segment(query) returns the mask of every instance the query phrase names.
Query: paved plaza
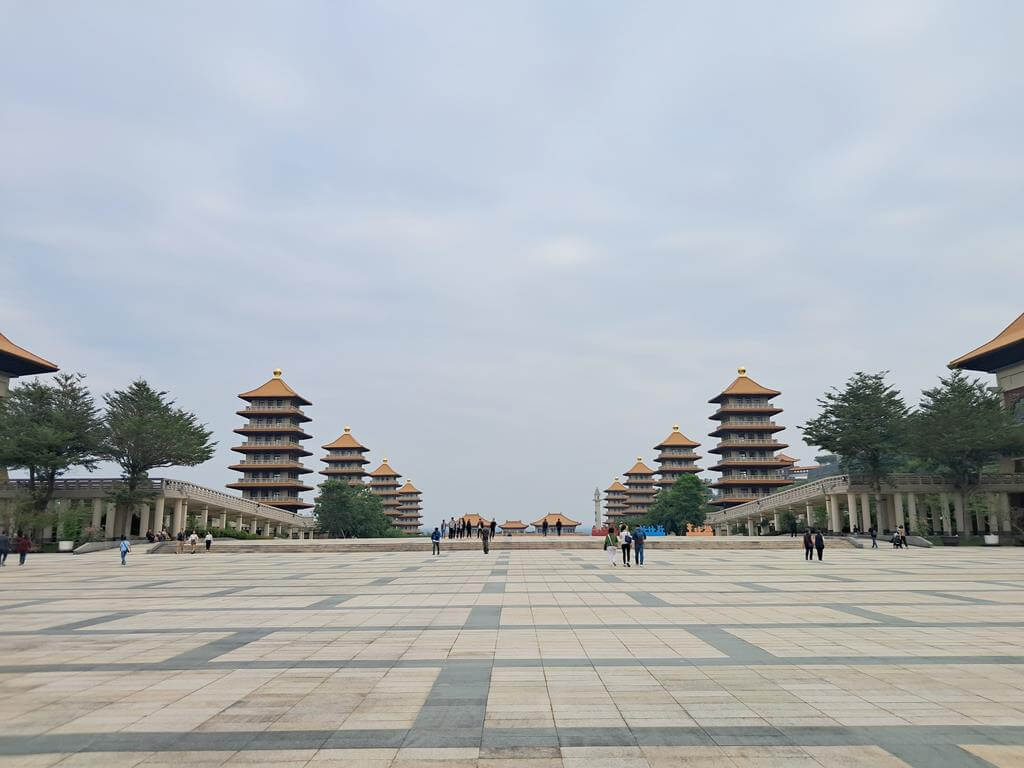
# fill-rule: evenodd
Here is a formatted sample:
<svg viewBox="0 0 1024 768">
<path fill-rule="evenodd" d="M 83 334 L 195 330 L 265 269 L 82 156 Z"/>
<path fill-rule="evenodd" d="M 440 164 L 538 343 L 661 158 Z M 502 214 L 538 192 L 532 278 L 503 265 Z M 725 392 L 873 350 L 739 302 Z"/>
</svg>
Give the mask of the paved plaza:
<svg viewBox="0 0 1024 768">
<path fill-rule="evenodd" d="M 1024 549 L 827 550 L 825 563 L 806 563 L 795 539 L 793 551 L 651 550 L 646 568 L 611 568 L 600 550 L 540 550 L 445 553 L 437 559 L 424 552 L 132 555 L 123 569 L 114 550 L 83 556 L 32 555 L 23 569 L 13 559 L 1 570 L 0 766 L 216 766 L 254 763 L 313 768 L 336 766 L 566 766 L 808 766 L 1024 766 Z"/>
</svg>

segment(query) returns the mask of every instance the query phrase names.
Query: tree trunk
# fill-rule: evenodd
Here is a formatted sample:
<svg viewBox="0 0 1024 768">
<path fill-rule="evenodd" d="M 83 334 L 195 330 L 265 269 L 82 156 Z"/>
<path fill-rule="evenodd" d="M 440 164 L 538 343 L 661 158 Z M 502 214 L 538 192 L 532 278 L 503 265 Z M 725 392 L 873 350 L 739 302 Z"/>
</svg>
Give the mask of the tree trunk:
<svg viewBox="0 0 1024 768">
<path fill-rule="evenodd" d="M 957 518 L 958 536 L 962 543 L 966 543 L 970 534 L 968 520 L 968 503 L 969 497 L 966 489 L 958 489 L 954 495 L 954 501 L 955 513 Z"/>
</svg>

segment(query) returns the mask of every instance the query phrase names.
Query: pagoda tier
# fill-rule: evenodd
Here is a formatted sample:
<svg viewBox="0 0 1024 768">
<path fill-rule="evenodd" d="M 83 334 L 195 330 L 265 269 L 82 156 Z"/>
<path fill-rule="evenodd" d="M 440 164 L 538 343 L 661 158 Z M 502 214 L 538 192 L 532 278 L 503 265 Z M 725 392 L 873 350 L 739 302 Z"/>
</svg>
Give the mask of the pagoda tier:
<svg viewBox="0 0 1024 768">
<path fill-rule="evenodd" d="M 249 404 L 237 413 L 248 418 L 247 424 L 233 431 L 246 437 L 245 441 L 231 449 L 245 457 L 228 468 L 243 473 L 241 478 L 226 487 L 242 491 L 243 498 L 293 511 L 312 507 L 298 495 L 313 488 L 301 482 L 300 475 L 312 472 L 301 464 L 300 457 L 312 455 L 300 445 L 300 441 L 311 438 L 300 426 L 311 419 L 301 411 L 301 406 L 312 404 L 289 387 L 281 377 L 281 370 L 276 369 L 271 379 L 258 388 L 238 395 Z"/>
<path fill-rule="evenodd" d="M 657 485 L 661 488 L 672 486 L 682 476 L 689 474 L 697 474 L 703 470 L 695 464 L 701 457 L 693 451 L 700 444 L 691 440 L 680 432 L 679 425 L 674 425 L 672 431 L 662 442 L 654 447 L 661 452 L 655 459 L 659 466 L 658 472 L 659 478 Z"/>
<path fill-rule="evenodd" d="M 352 436 L 350 427 L 346 426 L 341 436 L 331 443 L 326 444 L 321 447 L 329 452 L 321 460 L 328 466 L 319 473 L 330 479 L 338 479 L 347 481 L 351 485 L 362 485 L 367 474 L 363 467 L 370 462 L 363 455 L 369 450 L 362 445 Z"/>
<path fill-rule="evenodd" d="M 738 377 L 721 393 L 708 401 L 719 406 L 710 418 L 720 423 L 709 436 L 719 437 L 718 445 L 709 452 L 721 455 L 718 463 L 708 469 L 723 475 L 710 486 L 719 492 L 709 503 L 724 507 L 729 507 L 755 500 L 792 483 L 784 470 L 794 461 L 775 452 L 788 446 L 775 440 L 771 435 L 784 429 L 771 419 L 783 410 L 769 402 L 781 393 L 762 386 L 748 377 L 745 368 L 740 368 Z"/>
<path fill-rule="evenodd" d="M 627 488 L 616 478 L 610 486 L 605 491 L 605 518 L 610 522 L 616 521 L 624 515 L 627 508 Z"/>
<path fill-rule="evenodd" d="M 412 533 L 418 532 L 421 526 L 422 515 L 421 510 L 421 492 L 413 485 L 411 481 L 407 481 L 398 491 L 398 500 L 396 525 L 401 530 Z"/>
<path fill-rule="evenodd" d="M 626 479 L 626 508 L 623 513 L 622 517 L 626 518 L 644 515 L 653 503 L 657 489 L 654 482 L 654 471 L 644 464 L 639 456 L 637 462 L 632 468 L 625 473 Z"/>
<path fill-rule="evenodd" d="M 397 528 L 399 515 L 398 509 L 399 503 L 398 494 L 400 473 L 395 472 L 389 465 L 386 457 L 380 466 L 370 473 L 369 489 L 376 495 L 381 498 L 383 512 L 390 517 Z"/>
</svg>

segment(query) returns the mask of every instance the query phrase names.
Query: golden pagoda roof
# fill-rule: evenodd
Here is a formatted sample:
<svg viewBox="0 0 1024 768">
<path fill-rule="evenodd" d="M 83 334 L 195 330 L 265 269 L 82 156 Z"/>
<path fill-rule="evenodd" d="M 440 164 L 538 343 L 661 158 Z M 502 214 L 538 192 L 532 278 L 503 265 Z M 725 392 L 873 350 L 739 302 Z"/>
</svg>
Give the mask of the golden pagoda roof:
<svg viewBox="0 0 1024 768">
<path fill-rule="evenodd" d="M 247 400 L 259 398 L 294 398 L 304 405 L 312 405 L 312 403 L 304 398 L 287 385 L 281 376 L 281 369 L 274 369 L 272 378 L 256 389 L 242 393 L 237 397 Z"/>
<path fill-rule="evenodd" d="M 34 374 L 51 373 L 59 370 L 58 366 L 16 345 L 0 333 L 0 370 L 13 375 L 18 376 Z"/>
<path fill-rule="evenodd" d="M 717 403 L 727 396 L 763 396 L 772 397 L 782 394 L 778 391 L 764 387 L 746 375 L 746 368 L 740 367 L 738 370 L 738 377 L 724 390 L 718 395 L 707 402 L 712 403 Z"/>
<path fill-rule="evenodd" d="M 503 529 L 524 529 L 528 527 L 528 525 L 519 520 L 509 520 L 497 525 Z"/>
<path fill-rule="evenodd" d="M 680 426 L 674 425 L 671 433 L 660 443 L 653 448 L 660 450 L 665 447 L 675 446 L 692 447 L 696 447 L 700 445 L 698 442 L 693 441 L 680 432 Z"/>
<path fill-rule="evenodd" d="M 477 514 L 466 514 L 459 518 L 460 521 L 476 526 L 482 524 L 490 525 L 490 521 Z"/>
<path fill-rule="evenodd" d="M 1018 362 L 1024 359 L 1024 313 L 1023 313 L 992 340 L 964 355 L 955 359 L 948 364 L 948 368 L 959 368 L 990 373 Z"/>
<path fill-rule="evenodd" d="M 412 483 L 411 481 L 407 481 L 403 486 L 399 488 L 398 492 L 401 494 L 411 494 L 415 493 L 417 494 L 421 493 Z"/>
<path fill-rule="evenodd" d="M 628 489 L 616 478 L 614 482 L 606 489 L 606 493 L 609 492 L 616 492 L 620 491 L 624 492 Z"/>
<path fill-rule="evenodd" d="M 655 474 L 653 470 L 646 466 L 643 462 L 641 457 L 637 457 L 637 462 L 631 469 L 625 472 L 626 475 L 638 475 L 648 474 L 652 475 Z"/>
<path fill-rule="evenodd" d="M 341 436 L 331 443 L 320 446 L 325 449 L 343 449 L 348 448 L 355 449 L 368 450 L 352 436 L 350 427 L 346 426 Z"/>
<path fill-rule="evenodd" d="M 368 474 L 371 476 L 376 477 L 401 477 L 401 475 L 393 470 L 389 465 L 387 459 L 385 458 L 380 466 Z"/>
<path fill-rule="evenodd" d="M 777 460 L 786 462 L 790 464 L 795 464 L 798 459 L 789 456 L 783 453 L 778 453 L 775 457 Z"/>
<path fill-rule="evenodd" d="M 545 515 L 531 524 L 535 527 L 542 527 L 545 520 L 547 520 L 549 526 L 554 526 L 561 520 L 562 525 L 567 527 L 580 525 L 580 521 L 575 521 L 561 514 L 555 513 Z"/>
</svg>

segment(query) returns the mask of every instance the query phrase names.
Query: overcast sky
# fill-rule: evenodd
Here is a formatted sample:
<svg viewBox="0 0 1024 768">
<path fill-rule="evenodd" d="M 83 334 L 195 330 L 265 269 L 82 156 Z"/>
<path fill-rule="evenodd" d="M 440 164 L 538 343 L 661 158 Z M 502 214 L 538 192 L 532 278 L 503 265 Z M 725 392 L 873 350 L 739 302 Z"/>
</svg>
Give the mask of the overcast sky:
<svg viewBox="0 0 1024 768">
<path fill-rule="evenodd" d="M 710 448 L 709 399 L 732 381 L 740 364 L 761 384 L 780 390 L 788 452 L 806 464 L 814 455 L 794 427 L 816 413 L 815 397 L 857 370 L 887 370 L 912 402 L 956 356 L 990 339 L 1024 310 L 1024 49 L 1024 4 L 1016 2 L 686 3 L 677 2 L 81 3 L 0 0 L 0 333 L 71 371 L 85 371 L 97 395 L 142 376 L 209 423 L 219 443 L 215 458 L 202 466 L 159 473 L 219 488 L 231 480 L 238 393 L 260 385 L 280 366 L 291 386 L 311 401 L 311 467 L 347 423 L 361 441 L 424 491 L 424 524 L 468 512 L 530 521 L 549 511 L 589 522 L 593 496 L 678 425 Z"/>
</svg>

